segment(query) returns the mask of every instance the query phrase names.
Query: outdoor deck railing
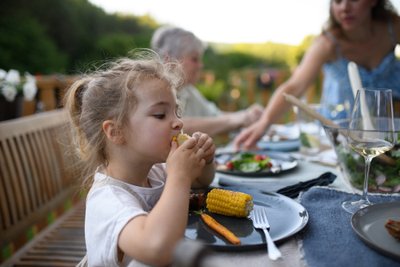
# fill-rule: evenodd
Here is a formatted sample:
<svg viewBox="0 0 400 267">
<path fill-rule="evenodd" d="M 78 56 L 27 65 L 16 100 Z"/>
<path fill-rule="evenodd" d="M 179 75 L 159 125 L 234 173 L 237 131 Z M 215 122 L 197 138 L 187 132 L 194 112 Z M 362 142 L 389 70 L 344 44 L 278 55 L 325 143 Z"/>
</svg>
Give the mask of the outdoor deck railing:
<svg viewBox="0 0 400 267">
<path fill-rule="evenodd" d="M 34 100 L 30 101 L 24 101 L 22 115 L 24 116 L 31 115 L 38 112 L 54 110 L 63 106 L 63 99 L 66 91 L 73 82 L 77 80 L 80 76 L 72 75 L 41 75 L 36 77 L 38 92 Z M 230 81 L 238 80 L 239 79 L 243 85 L 242 91 L 245 92 L 239 97 L 242 99 L 230 99 L 228 103 L 221 101 L 216 104 L 223 109 L 233 111 L 241 108 L 239 102 L 245 103 L 249 106 L 255 102 L 265 105 L 268 101 L 275 89 L 288 78 L 289 74 L 287 71 L 280 71 L 275 73 L 274 82 L 270 89 L 260 89 L 257 80 L 259 77 L 260 72 L 256 70 L 245 70 L 243 71 L 236 71 L 231 73 Z M 309 102 L 315 102 L 319 99 L 320 93 L 320 87 L 318 81 L 317 81 L 308 92 L 306 97 Z M 213 81 L 215 79 L 210 79 L 210 75 L 214 76 L 213 72 L 207 71 L 200 82 L 207 82 L 206 79 Z M 288 112 L 284 119 L 286 121 L 294 119 L 292 112 Z M 237 86 L 232 82 L 227 82 L 229 91 Z"/>
</svg>

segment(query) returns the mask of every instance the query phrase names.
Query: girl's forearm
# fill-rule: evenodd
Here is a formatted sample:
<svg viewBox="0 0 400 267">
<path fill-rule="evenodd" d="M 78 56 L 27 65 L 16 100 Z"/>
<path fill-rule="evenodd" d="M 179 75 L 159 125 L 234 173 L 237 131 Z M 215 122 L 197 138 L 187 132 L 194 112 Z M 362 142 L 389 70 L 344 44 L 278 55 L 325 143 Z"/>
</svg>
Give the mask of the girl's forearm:
<svg viewBox="0 0 400 267">
<path fill-rule="evenodd" d="M 156 246 L 166 249 L 167 248 L 172 249 L 184 236 L 184 232 L 186 228 L 189 208 L 190 185 L 188 184 L 183 186 L 177 183 L 169 183 L 167 182 L 160 198 L 156 205 L 148 216 L 145 229 L 149 235 L 149 240 L 156 240 Z"/>
</svg>

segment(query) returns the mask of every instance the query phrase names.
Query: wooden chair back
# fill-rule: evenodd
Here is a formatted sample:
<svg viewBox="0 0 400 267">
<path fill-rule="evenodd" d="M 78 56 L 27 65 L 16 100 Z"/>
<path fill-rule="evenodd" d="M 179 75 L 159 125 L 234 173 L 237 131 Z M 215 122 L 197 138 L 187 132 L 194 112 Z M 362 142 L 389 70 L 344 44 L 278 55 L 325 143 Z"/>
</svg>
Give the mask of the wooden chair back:
<svg viewBox="0 0 400 267">
<path fill-rule="evenodd" d="M 2 246 L 11 241 L 41 219 L 46 217 L 49 212 L 63 203 L 66 199 L 79 190 L 75 185 L 78 179 L 80 167 L 76 158 L 68 148 L 71 143 L 70 135 L 67 126 L 67 118 L 64 110 L 55 110 L 0 123 L 0 233 Z"/>
</svg>

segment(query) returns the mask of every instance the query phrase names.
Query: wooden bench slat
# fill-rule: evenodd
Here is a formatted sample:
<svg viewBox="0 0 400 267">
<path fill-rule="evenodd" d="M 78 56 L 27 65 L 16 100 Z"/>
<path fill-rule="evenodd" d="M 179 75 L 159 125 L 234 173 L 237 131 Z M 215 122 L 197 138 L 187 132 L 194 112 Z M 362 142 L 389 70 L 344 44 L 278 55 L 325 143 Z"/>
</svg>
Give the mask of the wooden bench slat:
<svg viewBox="0 0 400 267">
<path fill-rule="evenodd" d="M 19 200 L 20 202 L 21 200 L 21 196 L 15 195 L 14 187 L 15 188 L 16 187 L 15 176 L 15 172 L 14 167 L 12 163 L 12 159 L 9 146 L 9 140 L 4 140 L 3 145 L 3 152 L 5 156 L 5 165 L 2 169 L 4 170 L 4 177 L 3 179 L 7 178 L 8 180 L 2 182 L 5 186 L 5 191 L 7 200 L 8 199 L 12 199 L 17 201 L 8 201 L 6 202 L 10 207 L 8 211 L 11 219 L 11 223 L 17 221 L 18 219 L 18 213 L 17 202 Z"/>
<path fill-rule="evenodd" d="M 38 248 L 76 248 L 85 247 L 85 241 L 83 240 L 69 240 L 65 241 L 60 240 L 56 241 L 50 241 L 45 243 L 39 244 L 35 247 Z"/>
<path fill-rule="evenodd" d="M 75 262 L 80 260 L 82 258 L 79 256 L 70 256 L 50 255 L 46 255 L 48 256 L 42 255 L 37 255 L 39 256 L 33 255 L 26 255 L 20 260 L 23 261 L 34 261 L 36 260 L 42 262 L 66 262 Z"/>
<path fill-rule="evenodd" d="M 23 142 L 24 148 L 26 152 L 27 162 L 26 160 L 27 166 L 27 179 L 31 180 L 30 181 L 30 185 L 32 186 L 30 193 L 31 192 L 32 205 L 33 205 L 32 209 L 34 210 L 39 207 L 39 205 L 44 202 L 41 198 L 41 190 L 38 179 L 33 178 L 39 176 L 35 162 L 34 157 L 31 141 L 32 138 L 30 134 L 27 134 L 22 136 L 23 138 Z"/>
<path fill-rule="evenodd" d="M 85 249 L 85 244 L 83 243 L 82 245 L 78 245 L 76 244 L 72 245 L 64 244 L 58 244 L 60 245 L 53 244 L 37 246 L 37 248 L 51 250 L 75 250 L 84 251 Z"/>
<path fill-rule="evenodd" d="M 60 191 L 62 188 L 61 180 L 62 180 L 61 174 L 59 171 L 60 167 L 58 163 L 60 162 L 57 158 L 57 151 L 56 147 L 59 147 L 59 144 L 55 144 L 59 142 L 60 141 L 51 138 L 52 134 L 54 134 L 53 128 L 49 130 L 44 132 L 44 137 L 48 144 L 47 149 L 47 155 L 51 160 L 48 161 L 51 162 L 51 173 L 52 179 L 51 181 L 53 182 L 52 186 L 56 192 Z"/>
<path fill-rule="evenodd" d="M 75 267 L 76 265 L 75 263 L 71 262 L 57 262 L 51 261 L 53 262 L 37 261 L 22 261 L 15 264 L 14 267 L 32 267 L 36 266 L 47 267 L 47 266 L 52 267 Z"/>
<path fill-rule="evenodd" d="M 27 157 L 27 152 L 24 139 L 26 135 L 22 135 L 17 137 L 17 141 L 20 157 L 21 155 L 21 162 L 22 166 L 24 183 L 23 187 L 24 195 L 26 199 L 26 203 L 25 203 L 27 210 L 27 212 L 32 212 L 37 204 L 33 196 L 34 194 L 34 188 L 32 176 L 30 171 L 29 170 L 29 163 Z"/>
<path fill-rule="evenodd" d="M 11 208 L 8 204 L 8 195 L 9 194 L 5 193 L 10 191 L 9 184 L 5 179 L 6 177 L 10 177 L 6 168 L 6 161 L 4 157 L 5 152 L 1 152 L 4 150 L 4 141 L 2 143 L 0 139 L 0 162 L 1 166 L 3 166 L 0 170 L 0 204 L 1 209 L 0 211 L 1 215 L 0 217 L 2 226 L 3 225 L 2 229 L 6 229 L 11 226 L 12 217 L 11 212 Z M 2 231 L 4 230 L 0 230 L 0 234 Z"/>
<path fill-rule="evenodd" d="M 23 160 L 21 152 L 18 148 L 21 147 L 18 136 L 13 137 L 15 138 L 10 139 L 10 148 L 13 159 L 12 160 L 15 171 L 15 175 L 13 178 L 18 185 L 15 189 L 15 193 L 19 196 L 20 202 L 17 203 L 19 216 L 21 219 L 26 213 L 27 215 L 30 205 L 30 201 L 29 203 L 26 181 L 24 181 L 24 177 L 25 177 L 22 165 Z"/>
<path fill-rule="evenodd" d="M 50 197 L 48 185 L 46 181 L 49 174 L 46 166 L 46 162 L 44 156 L 42 152 L 42 146 L 43 146 L 40 141 L 40 131 L 33 133 L 33 142 L 36 153 L 36 164 L 37 164 L 40 176 L 38 177 L 40 178 L 39 182 L 43 196 L 44 202 L 45 202 L 49 201 Z"/>
<path fill-rule="evenodd" d="M 85 255 L 86 254 L 84 250 L 74 250 L 76 251 L 70 250 L 54 250 L 48 251 L 50 250 L 45 249 L 36 248 L 32 249 L 28 252 L 29 254 L 40 255 L 48 255 L 49 253 L 54 253 L 57 255 L 76 256 L 80 258 L 83 258 Z"/>
<path fill-rule="evenodd" d="M 54 267 L 74 267 L 77 265 L 73 263 L 63 262 L 22 262 L 17 264 L 13 267 L 31 267 L 38 266 L 45 267 L 49 266 Z"/>
<path fill-rule="evenodd" d="M 44 159 L 44 165 L 46 174 L 43 178 L 46 185 L 47 191 L 50 198 L 55 195 L 57 191 L 54 185 L 54 181 L 58 179 L 57 175 L 54 175 L 54 169 L 53 169 L 55 161 L 51 160 L 51 156 L 49 151 L 51 143 L 49 139 L 46 140 L 46 136 L 45 132 L 49 130 L 43 130 L 38 133 L 38 141 L 40 145 L 41 150 L 40 152 L 42 156 Z"/>
</svg>

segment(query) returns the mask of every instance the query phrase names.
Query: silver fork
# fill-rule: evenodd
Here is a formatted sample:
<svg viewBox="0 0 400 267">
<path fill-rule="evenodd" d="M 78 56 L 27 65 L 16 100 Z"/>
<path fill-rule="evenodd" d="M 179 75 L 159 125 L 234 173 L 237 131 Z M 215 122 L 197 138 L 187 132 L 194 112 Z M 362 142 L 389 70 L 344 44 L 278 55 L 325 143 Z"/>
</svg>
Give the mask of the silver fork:
<svg viewBox="0 0 400 267">
<path fill-rule="evenodd" d="M 264 233 L 266 238 L 268 251 L 268 255 L 271 260 L 277 260 L 277 259 L 282 257 L 281 253 L 278 248 L 277 248 L 270 235 L 269 232 L 270 225 L 267 218 L 267 211 L 265 207 L 259 206 L 254 206 L 253 210 L 251 214 L 251 220 L 252 218 L 254 228 L 258 229 L 262 229 Z"/>
</svg>

